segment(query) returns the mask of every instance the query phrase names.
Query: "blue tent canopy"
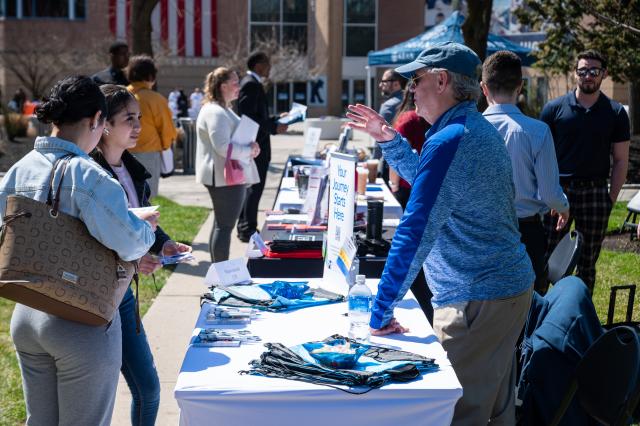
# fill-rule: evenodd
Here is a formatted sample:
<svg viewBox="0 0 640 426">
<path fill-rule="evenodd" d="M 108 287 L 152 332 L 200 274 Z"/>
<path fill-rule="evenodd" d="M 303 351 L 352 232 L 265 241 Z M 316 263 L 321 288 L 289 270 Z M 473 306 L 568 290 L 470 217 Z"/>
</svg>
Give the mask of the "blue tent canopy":
<svg viewBox="0 0 640 426">
<path fill-rule="evenodd" d="M 463 36 L 461 27 L 465 18 L 458 11 L 454 11 L 447 20 L 427 31 L 407 41 L 378 51 L 368 53 L 368 66 L 389 66 L 406 64 L 412 61 L 426 48 L 435 43 L 452 41 L 464 44 Z M 517 54 L 521 59 L 524 66 L 530 66 L 535 60 L 531 54 L 531 49 L 521 46 L 495 34 L 489 34 L 487 44 L 487 56 L 501 50 L 508 50 Z"/>
</svg>

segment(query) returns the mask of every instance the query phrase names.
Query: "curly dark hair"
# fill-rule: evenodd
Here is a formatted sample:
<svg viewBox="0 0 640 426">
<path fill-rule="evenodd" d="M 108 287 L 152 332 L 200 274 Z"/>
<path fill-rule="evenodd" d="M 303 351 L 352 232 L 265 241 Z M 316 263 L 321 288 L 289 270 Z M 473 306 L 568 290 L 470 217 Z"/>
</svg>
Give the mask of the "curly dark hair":
<svg viewBox="0 0 640 426">
<path fill-rule="evenodd" d="M 52 123 L 57 126 L 67 123 L 75 123 L 85 118 L 93 117 L 99 110 L 101 113 L 101 121 L 107 114 L 107 107 L 105 98 L 98 85 L 90 77 L 79 75 L 64 78 L 56 83 L 51 90 L 48 96 L 35 108 L 35 113 L 39 121 L 46 123 Z"/>
</svg>

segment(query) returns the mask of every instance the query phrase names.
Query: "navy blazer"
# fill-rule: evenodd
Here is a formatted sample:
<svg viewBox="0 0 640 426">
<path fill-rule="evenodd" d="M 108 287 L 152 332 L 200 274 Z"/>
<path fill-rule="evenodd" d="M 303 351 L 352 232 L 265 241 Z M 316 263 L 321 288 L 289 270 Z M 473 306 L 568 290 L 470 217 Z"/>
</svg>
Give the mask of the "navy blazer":
<svg viewBox="0 0 640 426">
<path fill-rule="evenodd" d="M 594 341 L 604 333 L 586 285 L 577 277 L 571 276 L 563 279 L 554 285 L 544 298 L 535 293 L 524 332 L 522 345 L 521 364 L 522 368 L 518 386 L 518 396 L 522 401 L 522 421 L 518 424 L 533 425 L 549 424 L 567 391 L 577 364 Z M 575 397 L 562 419 L 561 425 L 593 425 Z"/>
<path fill-rule="evenodd" d="M 271 159 L 270 134 L 276 134 L 277 125 L 276 118 L 269 115 L 268 104 L 268 100 L 263 85 L 259 82 L 252 75 L 248 74 L 241 80 L 241 86 L 237 103 L 238 116 L 246 115 L 260 125 L 256 142 L 260 145 L 260 154 L 255 159 L 256 164 L 259 166 L 267 166 Z"/>
</svg>

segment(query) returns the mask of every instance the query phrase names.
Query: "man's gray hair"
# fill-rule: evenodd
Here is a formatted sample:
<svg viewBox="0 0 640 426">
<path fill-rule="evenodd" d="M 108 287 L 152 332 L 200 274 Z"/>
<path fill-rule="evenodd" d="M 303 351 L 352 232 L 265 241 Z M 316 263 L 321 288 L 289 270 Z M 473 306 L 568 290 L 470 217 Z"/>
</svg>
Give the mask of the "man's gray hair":
<svg viewBox="0 0 640 426">
<path fill-rule="evenodd" d="M 459 102 L 468 101 L 473 101 L 477 102 L 481 95 L 481 91 L 479 83 L 476 79 L 442 68 L 432 68 L 428 70 L 430 73 L 446 72 L 450 78 L 454 99 Z"/>
</svg>

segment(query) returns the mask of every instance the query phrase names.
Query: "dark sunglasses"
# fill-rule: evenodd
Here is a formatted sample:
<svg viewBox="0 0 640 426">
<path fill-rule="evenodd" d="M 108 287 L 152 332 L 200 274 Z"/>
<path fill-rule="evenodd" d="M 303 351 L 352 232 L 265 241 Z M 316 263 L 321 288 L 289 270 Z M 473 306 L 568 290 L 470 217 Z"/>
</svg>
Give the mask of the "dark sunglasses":
<svg viewBox="0 0 640 426">
<path fill-rule="evenodd" d="M 583 78 L 589 75 L 592 77 L 596 77 L 600 76 L 603 72 L 603 68 L 591 67 L 593 68 L 582 68 L 576 69 L 576 73 L 579 77 Z"/>
<path fill-rule="evenodd" d="M 410 90 L 411 90 L 415 89 L 418 84 L 419 80 L 427 74 L 428 74 L 428 72 L 420 75 L 414 74 L 414 76 L 409 79 L 407 84 Z"/>
</svg>

